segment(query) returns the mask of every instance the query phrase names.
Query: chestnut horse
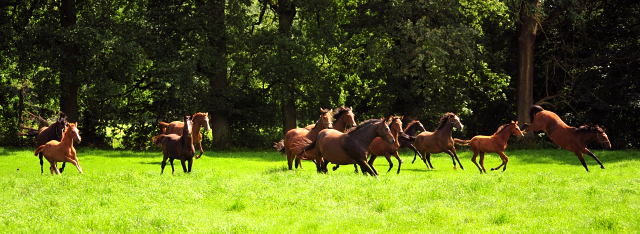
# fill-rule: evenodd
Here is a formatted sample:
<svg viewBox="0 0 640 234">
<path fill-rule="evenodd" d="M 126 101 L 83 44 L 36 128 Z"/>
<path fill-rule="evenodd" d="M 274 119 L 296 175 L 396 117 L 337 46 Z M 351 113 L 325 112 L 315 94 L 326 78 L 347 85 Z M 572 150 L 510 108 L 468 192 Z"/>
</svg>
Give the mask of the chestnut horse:
<svg viewBox="0 0 640 234">
<path fill-rule="evenodd" d="M 69 123 L 68 126 L 63 134 L 61 141 L 53 140 L 50 141 L 45 144 L 40 146 L 35 150 L 34 155 L 38 156 L 41 152 L 50 164 L 50 170 L 51 174 L 55 173 L 59 175 L 61 174 L 60 170 L 57 167 L 57 162 L 69 162 L 73 164 L 77 168 L 80 173 L 84 173 L 79 165 L 77 157 L 75 148 L 73 146 L 73 140 L 75 139 L 81 141 L 77 127 L 77 123 Z"/>
<path fill-rule="evenodd" d="M 470 148 L 473 150 L 474 154 L 471 160 L 477 166 L 481 173 L 487 173 L 484 164 L 484 159 L 485 153 L 496 153 L 500 156 L 502 160 L 502 164 L 495 168 L 490 169 L 493 170 L 497 170 L 504 165 L 503 172 L 507 169 L 506 168 L 508 161 L 508 157 L 502 152 L 506 149 L 508 140 L 511 134 L 512 135 L 523 137 L 524 136 L 517 124 L 518 122 L 511 121 L 511 123 L 508 123 L 501 126 L 498 129 L 492 136 L 485 136 L 481 135 L 475 136 L 469 141 Z M 476 161 L 476 157 L 480 154 L 480 166 Z"/>
<path fill-rule="evenodd" d="M 532 120 L 532 124 L 525 124 L 522 130 L 540 131 L 544 131 L 555 144 L 574 153 L 578 158 L 586 170 L 589 171 L 584 159 L 583 154 L 588 154 L 600 164 L 602 170 L 605 168 L 601 161 L 591 152 L 587 149 L 587 145 L 593 141 L 597 141 L 602 146 L 607 149 L 612 148 L 604 129 L 597 125 L 585 125 L 578 128 L 570 127 L 561 120 L 558 115 L 550 111 L 545 110 L 539 106 L 535 105 L 530 108 L 530 116 Z"/>
<path fill-rule="evenodd" d="M 381 137 L 389 143 L 387 144 L 393 144 L 395 141 L 384 119 L 374 119 L 365 121 L 353 130 L 343 133 L 333 129 L 325 129 L 320 132 L 315 141 L 306 146 L 302 145 L 296 148 L 299 155 L 305 154 L 307 150 L 315 149 L 317 171 L 323 173 L 327 173 L 327 164 L 330 162 L 337 165 L 358 164 L 363 172 L 371 175 L 377 177 L 377 173 L 372 170 L 367 163 L 366 158 L 367 148 L 376 137 Z"/>
<path fill-rule="evenodd" d="M 414 145 L 418 151 L 423 153 L 425 163 L 429 169 L 434 169 L 430 161 L 430 154 L 445 152 L 450 155 L 453 161 L 454 171 L 456 168 L 456 159 L 461 169 L 464 169 L 457 156 L 454 144 L 454 140 L 451 136 L 454 127 L 462 131 L 463 127 L 457 114 L 447 113 L 440 119 L 440 123 L 437 129 L 433 132 L 429 132 L 425 131 L 417 136 Z"/>
<path fill-rule="evenodd" d="M 67 117 L 63 112 L 59 112 L 59 118 L 57 118 L 56 122 L 52 124 L 48 127 L 44 127 L 40 128 L 39 132 L 36 137 L 36 148 L 44 145 L 50 141 L 54 140 L 58 141 L 62 141 L 63 136 L 68 124 Z M 40 153 L 39 156 L 41 168 L 41 173 L 43 173 L 43 153 Z M 59 170 L 60 174 L 64 171 L 65 161 L 61 161 L 63 162 L 62 166 Z"/>
<path fill-rule="evenodd" d="M 295 168 L 297 169 L 299 165 L 302 169 L 301 163 L 301 159 L 310 159 L 315 159 L 315 156 L 311 158 L 312 154 L 306 157 L 301 157 L 295 154 L 293 150 L 292 150 L 295 145 L 302 144 L 303 142 L 315 140 L 321 130 L 325 129 L 332 128 L 332 124 L 331 120 L 333 119 L 332 110 L 320 108 L 320 116 L 315 125 L 309 130 L 302 128 L 293 129 L 289 130 L 285 136 L 284 140 L 284 144 L 285 154 L 287 157 L 289 170 L 293 170 L 293 162 L 295 158 Z"/>
<path fill-rule="evenodd" d="M 417 120 L 412 120 L 404 130 L 404 134 L 405 134 L 411 138 L 407 138 L 401 137 L 399 138 L 400 144 L 400 148 L 409 148 L 413 150 L 414 152 L 414 158 L 412 162 L 412 164 L 416 161 L 416 156 L 420 156 L 422 160 L 423 157 L 413 144 L 413 143 L 418 132 L 418 131 L 422 132 L 426 132 L 426 130 L 422 124 Z"/>
<path fill-rule="evenodd" d="M 175 173 L 174 165 L 173 163 L 174 159 L 180 159 L 184 172 L 191 172 L 195 150 L 192 138 L 192 126 L 193 124 L 190 116 L 183 116 L 183 126 L 181 135 L 175 134 L 170 134 L 159 136 L 156 143 L 161 145 L 163 149 L 163 160 L 161 164 L 161 175 L 163 172 L 168 158 L 172 168 L 172 173 Z M 188 161 L 188 170 L 185 165 L 185 161 Z"/>
<path fill-rule="evenodd" d="M 403 161 L 399 158 L 398 150 L 401 146 L 399 142 L 399 135 L 403 135 L 402 124 L 402 117 L 391 116 L 388 121 L 388 125 L 390 129 L 391 134 L 394 138 L 395 141 L 394 144 L 390 144 L 385 140 L 381 137 L 376 137 L 369 146 L 367 153 L 367 157 L 369 157 L 368 164 L 374 172 L 374 173 L 378 174 L 377 170 L 374 168 L 373 164 L 377 156 L 385 156 L 389 164 L 388 172 L 394 167 L 390 157 L 392 153 L 399 163 L 397 173 L 401 172 L 400 171 L 401 165 Z"/>
<path fill-rule="evenodd" d="M 199 159 L 203 153 L 203 149 L 201 143 L 202 135 L 200 132 L 201 127 L 204 126 L 206 132 L 210 132 L 208 113 L 204 113 L 198 112 L 191 117 L 193 125 L 192 130 L 192 136 L 193 144 L 199 146 L 200 154 L 195 159 Z M 160 122 L 159 124 L 163 134 L 174 134 L 181 135 L 183 132 L 184 122 L 174 121 L 170 123 Z"/>
</svg>

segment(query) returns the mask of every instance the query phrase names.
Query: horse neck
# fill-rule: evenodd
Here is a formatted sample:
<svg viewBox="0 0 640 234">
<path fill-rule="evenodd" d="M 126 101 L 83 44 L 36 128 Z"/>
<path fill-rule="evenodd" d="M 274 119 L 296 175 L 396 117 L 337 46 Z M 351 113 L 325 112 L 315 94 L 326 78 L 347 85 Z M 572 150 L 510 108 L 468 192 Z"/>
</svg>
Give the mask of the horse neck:
<svg viewBox="0 0 640 234">
<path fill-rule="evenodd" d="M 596 141 L 598 132 L 592 131 L 576 131 L 576 134 L 580 140 L 580 142 L 587 144 L 593 141 Z"/>
<path fill-rule="evenodd" d="M 324 129 L 324 124 L 322 122 L 322 117 L 316 121 L 314 128 L 312 128 L 309 132 L 313 134 L 317 134 L 322 130 Z"/>
<path fill-rule="evenodd" d="M 418 124 L 417 123 L 413 123 L 410 125 L 404 130 L 405 134 L 409 135 L 410 136 L 415 136 L 413 135 L 417 132 L 417 128 Z"/>
<path fill-rule="evenodd" d="M 433 134 L 436 135 L 436 134 L 441 135 L 447 136 L 451 137 L 452 133 L 453 126 L 452 125 L 448 120 L 446 124 L 445 122 L 445 126 L 444 126 L 440 129 L 436 129 Z"/>
<path fill-rule="evenodd" d="M 504 130 L 499 133 L 500 134 L 493 135 L 493 138 L 498 139 L 499 142 L 504 143 L 502 142 L 506 143 L 511 134 L 511 131 L 508 129 L 504 129 Z M 510 125 L 509 127 L 511 127 Z"/>
<path fill-rule="evenodd" d="M 355 141 L 360 142 L 361 146 L 362 146 L 366 149 L 376 137 L 379 137 L 374 133 L 377 129 L 378 125 L 377 124 L 373 124 L 369 126 L 362 129 L 357 130 L 359 131 L 354 131 L 346 134 L 346 137 Z"/>
<path fill-rule="evenodd" d="M 197 120 L 192 122 L 192 134 L 193 132 L 197 132 L 199 133 L 202 126 L 203 126 L 204 118 L 200 117 L 202 116 L 196 116 Z"/>
<path fill-rule="evenodd" d="M 73 135 L 73 131 L 72 131 L 69 129 L 67 129 L 64 133 L 62 138 L 61 140 L 61 144 L 65 145 L 69 147 L 72 147 L 73 143 L 74 136 Z"/>
<path fill-rule="evenodd" d="M 343 117 L 340 117 L 333 125 L 333 129 L 344 133 L 346 130 L 346 126 L 347 126 L 346 122 L 345 122 Z"/>
</svg>

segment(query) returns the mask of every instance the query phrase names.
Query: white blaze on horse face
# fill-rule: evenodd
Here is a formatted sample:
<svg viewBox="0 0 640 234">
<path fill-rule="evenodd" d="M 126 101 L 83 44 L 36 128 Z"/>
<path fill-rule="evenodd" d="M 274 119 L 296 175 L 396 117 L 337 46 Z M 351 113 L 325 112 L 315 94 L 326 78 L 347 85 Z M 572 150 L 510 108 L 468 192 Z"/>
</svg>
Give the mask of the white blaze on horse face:
<svg viewBox="0 0 640 234">
<path fill-rule="evenodd" d="M 459 127 L 460 129 L 458 130 L 463 130 L 464 127 L 462 123 L 461 122 L 460 118 L 456 115 L 455 118 L 457 121 L 459 125 Z"/>
<path fill-rule="evenodd" d="M 77 142 L 81 142 L 81 138 L 79 134 L 79 130 L 75 127 L 73 129 L 73 133 L 75 133 L 76 139 L 79 141 Z"/>
<path fill-rule="evenodd" d="M 209 120 L 208 116 L 205 116 L 205 124 L 206 122 L 205 126 L 207 127 L 205 129 L 208 133 L 210 130 Z"/>
</svg>

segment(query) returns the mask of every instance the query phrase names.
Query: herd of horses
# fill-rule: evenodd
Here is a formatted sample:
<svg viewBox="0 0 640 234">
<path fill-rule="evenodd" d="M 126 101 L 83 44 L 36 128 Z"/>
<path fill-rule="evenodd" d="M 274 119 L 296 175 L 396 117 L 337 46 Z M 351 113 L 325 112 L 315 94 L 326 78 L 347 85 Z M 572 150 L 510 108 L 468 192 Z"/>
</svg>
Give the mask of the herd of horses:
<svg viewBox="0 0 640 234">
<path fill-rule="evenodd" d="M 457 114 L 447 113 L 442 117 L 436 130 L 432 132 L 426 131 L 423 125 L 417 120 L 411 121 L 406 128 L 402 128 L 402 117 L 392 116 L 387 119 L 371 119 L 356 125 L 353 108 L 340 107 L 335 110 L 320 109 L 320 116 L 316 123 L 305 127 L 289 130 L 282 141 L 275 143 L 274 147 L 280 152 L 286 155 L 289 170 L 302 167 L 301 160 L 309 160 L 315 162 L 317 171 L 321 173 L 328 173 L 328 163 L 334 164 L 333 170 L 337 170 L 339 166 L 353 164 L 357 173 L 359 165 L 361 171 L 377 177 L 378 173 L 373 164 L 377 156 L 384 156 L 389 164 L 388 173 L 393 168 L 392 155 L 398 160 L 397 174 L 403 162 L 399 156 L 398 149 L 407 147 L 415 152 L 412 164 L 419 155 L 429 170 L 434 168 L 431 162 L 431 154 L 446 153 L 452 157 L 454 171 L 459 166 L 464 170 L 456 152 L 455 145 L 468 145 L 473 152 L 472 161 L 482 173 L 486 173 L 484 162 L 485 153 L 497 153 L 502 160 L 502 164 L 490 170 L 506 170 L 508 158 L 504 153 L 510 135 L 524 136 L 523 131 L 544 131 L 555 144 L 574 153 L 588 172 L 589 170 L 582 155 L 587 154 L 596 160 L 604 170 L 604 165 L 586 146 L 591 142 L 596 141 L 606 149 L 610 149 L 611 145 L 603 127 L 597 125 L 589 124 L 577 128 L 566 125 L 558 115 L 539 106 L 532 106 L 530 110 L 531 124 L 525 124 L 521 130 L 516 122 L 512 121 L 503 125 L 491 136 L 478 135 L 469 140 L 452 138 L 453 128 L 462 130 L 463 126 Z M 173 160 L 180 159 L 184 172 L 191 172 L 194 158 L 199 159 L 203 153 L 200 129 L 210 130 L 208 113 L 197 113 L 192 116 L 184 116 L 182 121 L 176 121 L 169 123 L 159 122 L 161 134 L 153 138 L 153 142 L 163 150 L 163 159 L 161 165 L 161 175 L 168 159 L 172 169 L 175 174 Z M 77 123 L 68 123 L 65 114 L 61 112 L 55 122 L 48 126 L 28 132 L 28 135 L 36 137 L 36 149 L 34 154 L 40 158 L 41 173 L 43 173 L 43 157 L 50 163 L 50 173 L 59 175 L 63 172 L 66 162 L 71 163 L 82 173 L 73 144 L 74 140 L 81 141 Z M 195 144 L 200 150 L 200 154 L 196 156 Z M 57 162 L 63 162 L 62 167 L 58 169 Z M 476 160 L 479 154 L 479 165 Z"/>
<path fill-rule="evenodd" d="M 444 152 L 451 156 L 454 170 L 459 166 L 464 170 L 456 152 L 455 145 L 468 145 L 473 152 L 472 161 L 482 173 L 486 173 L 484 162 L 485 153 L 497 153 L 503 162 L 492 170 L 506 169 L 509 158 L 504 153 L 510 136 L 524 137 L 524 130 L 535 131 L 544 131 L 555 144 L 574 153 L 588 172 L 589 170 L 584 160 L 583 153 L 591 156 L 605 169 L 600 160 L 586 148 L 590 142 L 596 141 L 606 149 L 610 149 L 611 145 L 604 129 L 598 125 L 588 124 L 577 128 L 569 126 L 562 121 L 557 114 L 535 105 L 530 108 L 531 124 L 525 124 L 521 130 L 515 121 L 501 125 L 492 136 L 478 135 L 469 140 L 463 140 L 451 137 L 454 128 L 462 130 L 463 126 L 457 114 L 447 113 L 442 117 L 436 130 L 432 132 L 426 131 L 421 123 L 416 120 L 411 121 L 406 128 L 402 130 L 402 117 L 392 116 L 387 119 L 372 119 L 356 125 L 352 109 L 341 107 L 336 110 L 335 121 L 331 122 L 331 110 L 320 109 L 320 117 L 316 123 L 303 128 L 293 129 L 287 132 L 284 139 L 273 146 L 287 156 L 289 170 L 294 169 L 292 164 L 295 160 L 295 168 L 302 167 L 300 160 L 310 160 L 314 162 L 319 173 L 328 173 L 327 165 L 332 162 L 334 171 L 341 165 L 354 164 L 356 173 L 359 165 L 361 172 L 377 177 L 378 173 L 372 164 L 378 156 L 385 156 L 390 165 L 387 173 L 393 168 L 391 154 L 398 160 L 398 174 L 403 163 L 398 154 L 398 149 L 406 147 L 415 151 L 413 163 L 419 155 L 429 170 L 434 168 L 431 162 L 431 155 Z M 347 125 L 355 126 L 348 130 L 341 127 Z M 331 127 L 340 124 L 341 128 Z M 479 163 L 475 159 L 479 156 Z"/>
</svg>

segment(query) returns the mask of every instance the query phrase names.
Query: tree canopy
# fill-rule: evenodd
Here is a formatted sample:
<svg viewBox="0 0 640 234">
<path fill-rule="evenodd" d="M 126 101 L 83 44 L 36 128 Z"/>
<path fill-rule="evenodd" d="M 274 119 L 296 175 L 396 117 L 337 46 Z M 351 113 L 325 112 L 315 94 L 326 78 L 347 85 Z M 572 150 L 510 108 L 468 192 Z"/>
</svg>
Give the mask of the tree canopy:
<svg viewBox="0 0 640 234">
<path fill-rule="evenodd" d="M 519 58 L 523 58 L 521 38 L 525 13 L 532 17 L 536 30 L 531 45 L 531 101 L 557 113 L 573 127 L 592 122 L 605 126 L 614 148 L 639 148 L 640 95 L 638 91 L 640 27 L 637 17 L 640 3 L 629 0 L 602 1 L 454 0 L 206 0 L 187 1 L 173 0 L 90 1 L 9 0 L 0 5 L 0 145 L 26 146 L 32 144 L 30 139 L 17 136 L 22 127 L 37 128 L 29 113 L 51 119 L 60 110 L 75 110 L 83 138 L 82 145 L 143 150 L 155 147 L 149 139 L 160 133 L 157 123 L 177 120 L 197 112 L 210 112 L 213 133 L 204 139 L 206 148 L 223 149 L 227 147 L 267 148 L 283 137 L 285 130 L 310 124 L 317 120 L 319 108 L 353 107 L 357 121 L 401 114 L 405 121 L 419 119 L 428 130 L 434 130 L 440 117 L 447 112 L 459 113 L 466 128 L 455 137 L 462 138 L 491 134 L 501 125 L 517 118 L 516 98 L 519 91 Z"/>
</svg>

